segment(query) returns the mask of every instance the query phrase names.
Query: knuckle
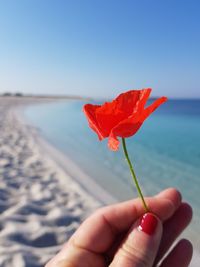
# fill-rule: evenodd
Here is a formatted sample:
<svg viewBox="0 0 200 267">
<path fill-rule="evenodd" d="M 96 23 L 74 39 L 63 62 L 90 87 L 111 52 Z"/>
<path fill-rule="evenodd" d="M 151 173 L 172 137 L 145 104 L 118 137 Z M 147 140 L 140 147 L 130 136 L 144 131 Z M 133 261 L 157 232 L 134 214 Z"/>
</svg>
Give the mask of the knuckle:
<svg viewBox="0 0 200 267">
<path fill-rule="evenodd" d="M 121 250 L 120 253 L 122 257 L 124 257 L 131 262 L 138 265 L 135 266 L 140 267 L 147 267 L 151 266 L 152 260 L 150 255 L 145 251 L 139 247 L 131 246 L 131 245 L 127 243 L 123 245 L 120 250 Z"/>
</svg>

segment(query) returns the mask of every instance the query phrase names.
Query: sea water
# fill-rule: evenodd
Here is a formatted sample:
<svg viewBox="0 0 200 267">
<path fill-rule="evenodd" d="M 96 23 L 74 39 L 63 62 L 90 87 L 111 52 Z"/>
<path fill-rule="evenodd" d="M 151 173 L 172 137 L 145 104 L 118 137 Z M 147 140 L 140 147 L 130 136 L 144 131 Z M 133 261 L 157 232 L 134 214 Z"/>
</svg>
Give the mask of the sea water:
<svg viewBox="0 0 200 267">
<path fill-rule="evenodd" d="M 194 240 L 198 250 L 200 250 L 200 244 L 198 236 L 200 220 L 200 111 L 200 100 L 169 100 L 155 111 L 144 123 L 140 130 L 132 137 L 127 139 L 127 148 L 140 184 L 146 195 L 152 195 L 167 187 L 176 187 L 183 193 L 183 199 L 191 204 L 194 210 L 194 217 L 192 226 L 187 232 L 190 237 Z M 71 100 L 66 102 L 37 105 L 28 107 L 25 111 L 25 115 L 32 124 L 39 128 L 42 136 L 72 159 L 80 168 L 99 184 L 119 200 L 124 200 L 137 197 L 137 195 L 121 146 L 119 151 L 115 152 L 109 150 L 107 146 L 107 140 L 100 142 L 94 132 L 90 129 L 83 113 L 82 108 L 85 103 L 84 101 L 73 101 Z"/>
</svg>

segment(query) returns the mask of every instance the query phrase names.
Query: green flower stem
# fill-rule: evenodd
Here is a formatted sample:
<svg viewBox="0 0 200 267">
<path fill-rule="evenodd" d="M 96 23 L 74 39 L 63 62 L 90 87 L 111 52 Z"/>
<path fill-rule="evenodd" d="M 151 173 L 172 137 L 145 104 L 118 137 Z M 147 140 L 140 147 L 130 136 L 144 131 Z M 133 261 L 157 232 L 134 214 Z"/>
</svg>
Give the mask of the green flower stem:
<svg viewBox="0 0 200 267">
<path fill-rule="evenodd" d="M 137 179 L 133 168 L 132 164 L 130 160 L 126 146 L 125 138 L 122 138 L 122 143 L 125 156 L 126 159 L 130 169 L 131 174 L 133 179 L 138 192 L 138 194 L 140 197 L 142 201 L 145 211 L 146 212 L 150 211 L 149 210 L 149 209 L 145 201 L 141 190 Z"/>
</svg>

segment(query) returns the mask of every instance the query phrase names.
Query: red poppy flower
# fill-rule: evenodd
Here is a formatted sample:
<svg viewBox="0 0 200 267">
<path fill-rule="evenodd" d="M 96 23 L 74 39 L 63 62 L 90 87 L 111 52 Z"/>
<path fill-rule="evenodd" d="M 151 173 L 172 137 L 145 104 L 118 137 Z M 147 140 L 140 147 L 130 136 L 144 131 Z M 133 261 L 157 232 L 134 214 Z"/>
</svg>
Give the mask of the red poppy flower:
<svg viewBox="0 0 200 267">
<path fill-rule="evenodd" d="M 121 94 L 115 99 L 111 102 L 107 102 L 102 105 L 98 105 L 88 104 L 84 105 L 84 112 L 88 120 L 90 126 L 97 134 L 100 140 L 101 140 L 107 137 L 109 138 L 108 145 L 110 149 L 116 151 L 119 146 L 119 141 L 117 137 L 121 137 L 125 138 L 134 135 L 139 129 L 143 123 L 146 118 L 158 107 L 168 99 L 166 97 L 162 97 L 153 102 L 149 107 L 144 107 L 149 97 L 151 92 L 150 88 L 147 89 L 137 90 L 131 90 L 127 92 Z"/>
</svg>

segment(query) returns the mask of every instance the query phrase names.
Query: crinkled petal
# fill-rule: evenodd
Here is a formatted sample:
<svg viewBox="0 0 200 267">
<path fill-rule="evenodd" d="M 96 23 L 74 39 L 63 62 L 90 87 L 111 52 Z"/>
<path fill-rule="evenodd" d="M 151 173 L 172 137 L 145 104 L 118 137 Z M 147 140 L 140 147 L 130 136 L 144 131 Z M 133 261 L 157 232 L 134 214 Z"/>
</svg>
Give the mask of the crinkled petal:
<svg viewBox="0 0 200 267">
<path fill-rule="evenodd" d="M 83 110 L 85 114 L 89 124 L 90 128 L 94 130 L 97 134 L 100 140 L 101 140 L 108 136 L 109 135 L 105 135 L 104 131 L 99 127 L 99 124 L 96 118 L 96 110 L 101 106 L 97 105 L 88 104 L 84 105 Z"/>
<path fill-rule="evenodd" d="M 96 110 L 96 118 L 100 127 L 103 129 L 107 136 L 109 136 L 110 133 L 112 128 L 116 126 L 119 122 L 127 117 L 127 114 L 117 108 L 117 105 L 116 100 L 111 101 L 113 102 L 108 102 L 104 103 L 101 107 Z"/>
<path fill-rule="evenodd" d="M 131 90 L 125 93 L 120 94 L 116 99 L 117 105 L 117 109 L 121 110 L 122 111 L 127 115 L 123 117 L 126 117 L 127 119 L 130 115 L 138 111 L 143 109 L 147 101 L 152 89 L 148 88 L 147 89 L 137 90 Z"/>
<path fill-rule="evenodd" d="M 143 111 L 145 106 L 147 102 L 147 100 L 148 100 L 152 90 L 151 88 L 149 88 L 141 90 L 140 97 L 134 109 L 134 112 L 132 113 L 137 113 L 135 112 L 139 113 Z"/>
</svg>

